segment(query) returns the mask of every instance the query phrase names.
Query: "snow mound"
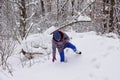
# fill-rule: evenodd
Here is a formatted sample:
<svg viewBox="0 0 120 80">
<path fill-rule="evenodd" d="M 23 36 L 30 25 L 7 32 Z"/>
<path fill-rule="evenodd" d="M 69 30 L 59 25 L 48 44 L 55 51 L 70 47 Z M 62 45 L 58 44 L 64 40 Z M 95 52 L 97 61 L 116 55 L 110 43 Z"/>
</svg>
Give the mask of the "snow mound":
<svg viewBox="0 0 120 80">
<path fill-rule="evenodd" d="M 42 53 L 47 54 L 47 52 L 46 52 L 49 48 L 50 45 L 49 44 L 51 43 L 51 39 L 50 36 L 49 36 L 46 34 L 35 34 L 28 36 L 27 39 L 22 42 L 22 47 L 25 51 L 30 52 L 36 53 L 34 52 L 38 53 Z"/>
<path fill-rule="evenodd" d="M 9 80 L 11 79 L 4 74 L 0 72 L 0 80 Z"/>
</svg>

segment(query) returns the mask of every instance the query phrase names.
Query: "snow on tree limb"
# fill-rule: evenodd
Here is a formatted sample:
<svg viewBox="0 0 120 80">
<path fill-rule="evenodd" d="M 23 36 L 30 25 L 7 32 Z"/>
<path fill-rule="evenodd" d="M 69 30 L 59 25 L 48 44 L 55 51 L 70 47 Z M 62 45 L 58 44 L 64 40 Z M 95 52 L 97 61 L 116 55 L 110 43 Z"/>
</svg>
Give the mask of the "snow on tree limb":
<svg viewBox="0 0 120 80">
<path fill-rule="evenodd" d="M 91 0 L 89 4 L 88 2 L 88 5 L 80 12 L 78 12 L 78 16 L 76 17 L 75 21 L 73 21 L 62 26 L 58 26 L 60 27 L 56 30 L 58 30 L 62 29 L 68 26 L 70 26 L 76 23 L 81 22 L 90 22 L 91 20 L 91 18 L 87 16 L 82 16 L 82 13 L 96 1 L 97 0 L 92 0 L 92 2 Z"/>
<path fill-rule="evenodd" d="M 31 5 L 35 5 L 39 2 L 37 1 L 33 2 L 28 3 L 30 4 L 26 4 L 26 8 L 27 7 Z"/>
<path fill-rule="evenodd" d="M 25 40 L 26 39 L 31 29 L 32 29 L 33 23 L 31 23 L 29 28 L 28 28 L 27 32 L 25 36 Z"/>
<path fill-rule="evenodd" d="M 78 12 L 78 16 L 76 17 L 77 19 L 80 15 L 84 14 L 82 13 L 86 11 L 85 10 L 93 4 L 96 0 L 93 1 L 92 3 L 92 1 L 86 5 L 87 6 L 83 9 L 82 10 L 81 12 Z"/>
<path fill-rule="evenodd" d="M 21 9 L 25 8 L 20 4 L 20 1 L 16 2 L 18 1 L 14 1 L 8 0 L 9 1 L 12 3 L 13 3 L 17 4 Z"/>
<path fill-rule="evenodd" d="M 59 27 L 57 30 L 60 30 L 67 27 L 68 26 L 70 26 L 77 23 L 82 22 L 91 22 L 89 21 L 85 20 L 87 21 L 81 20 L 79 21 L 75 21 L 71 22 Z"/>
<path fill-rule="evenodd" d="M 83 21 L 91 21 L 91 18 L 87 16 L 79 16 L 77 20 L 82 22 Z"/>
<path fill-rule="evenodd" d="M 33 15 L 34 17 L 35 12 L 33 12 L 30 17 L 26 18 L 26 22 L 27 21 L 31 19 L 32 19 Z"/>
</svg>

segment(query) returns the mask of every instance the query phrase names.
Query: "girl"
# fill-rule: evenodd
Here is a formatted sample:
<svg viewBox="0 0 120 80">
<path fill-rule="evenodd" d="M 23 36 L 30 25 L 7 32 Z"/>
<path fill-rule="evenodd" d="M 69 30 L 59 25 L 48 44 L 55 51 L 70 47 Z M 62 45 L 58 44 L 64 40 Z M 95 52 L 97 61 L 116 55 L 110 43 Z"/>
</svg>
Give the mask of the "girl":
<svg viewBox="0 0 120 80">
<path fill-rule="evenodd" d="M 52 45 L 52 61 L 53 63 L 56 59 L 56 49 L 57 47 L 60 57 L 60 62 L 65 62 L 64 49 L 67 48 L 71 48 L 75 53 L 80 54 L 81 54 L 81 52 L 77 50 L 75 46 L 71 43 L 68 41 L 70 40 L 67 34 L 62 32 L 62 31 L 57 30 L 53 32 Z"/>
</svg>

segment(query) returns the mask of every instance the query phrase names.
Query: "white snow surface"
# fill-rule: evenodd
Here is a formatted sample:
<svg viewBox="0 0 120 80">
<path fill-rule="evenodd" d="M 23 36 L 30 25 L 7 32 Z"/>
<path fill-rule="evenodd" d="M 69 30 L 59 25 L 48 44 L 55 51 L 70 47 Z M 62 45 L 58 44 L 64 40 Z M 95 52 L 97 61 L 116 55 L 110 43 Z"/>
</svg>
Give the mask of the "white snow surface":
<svg viewBox="0 0 120 80">
<path fill-rule="evenodd" d="M 8 75 L 4 74 L 1 72 L 0 73 L 0 80 L 10 80 L 10 77 Z"/>
<path fill-rule="evenodd" d="M 11 80 L 120 80 L 120 41 L 118 38 L 114 37 L 115 38 L 110 37 L 110 38 L 105 36 L 107 35 L 101 35 L 103 36 L 98 35 L 94 32 L 77 33 L 73 31 L 69 32 L 65 32 L 70 36 L 71 40 L 69 41 L 75 45 L 76 45 L 77 49 L 82 52 L 82 55 L 76 54 L 70 49 L 69 48 L 65 49 L 65 55 L 67 62 L 63 63 L 60 63 L 58 51 L 56 56 L 58 60 L 53 63 L 51 59 L 52 57 L 50 53 L 50 58 L 49 58 L 45 60 L 42 62 L 35 62 L 36 59 L 34 59 L 33 58 L 33 62 L 34 64 L 30 67 L 26 66 L 23 68 L 17 67 L 21 65 L 15 65 L 16 69 L 13 72 L 13 79 L 8 79 Z M 47 45 L 49 50 L 47 51 L 51 51 L 51 35 L 43 34 L 40 35 L 43 35 L 43 36 L 40 36 L 39 34 L 35 34 L 33 35 L 28 37 L 26 41 L 27 42 L 29 43 L 30 42 L 36 43 L 36 45 L 40 44 L 40 37 L 42 37 L 44 36 L 44 39 L 47 39 L 44 44 L 50 44 L 48 45 Z M 7 80 L 5 79 L 1 79 L 0 77 L 0 80 Z M 38 57 L 40 58 L 36 58 L 39 59 L 42 57 Z M 39 50 L 41 49 L 39 48 L 38 48 Z M 113 34 L 112 36 L 114 36 Z M 37 49 L 36 51 L 38 51 Z M 16 64 L 15 62 L 14 64 Z M 1 77 L 1 73 L 0 75 Z M 34 45 L 35 47 L 35 44 Z"/>
</svg>

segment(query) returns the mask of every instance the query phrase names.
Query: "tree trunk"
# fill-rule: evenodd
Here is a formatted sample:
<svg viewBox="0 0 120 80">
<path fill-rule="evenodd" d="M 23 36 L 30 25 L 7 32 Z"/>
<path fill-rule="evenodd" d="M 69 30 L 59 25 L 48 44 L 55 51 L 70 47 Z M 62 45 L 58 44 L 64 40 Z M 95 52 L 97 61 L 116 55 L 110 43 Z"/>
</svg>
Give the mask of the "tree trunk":
<svg viewBox="0 0 120 80">
<path fill-rule="evenodd" d="M 22 41 L 23 40 L 25 36 L 26 32 L 26 20 L 25 22 L 27 15 L 26 13 L 25 0 L 21 0 L 21 3 L 19 4 L 23 5 L 19 7 L 20 9 L 20 25 L 19 30 Z"/>
<path fill-rule="evenodd" d="M 107 30 L 107 22 L 105 18 L 103 21 L 103 29 L 102 33 L 105 33 Z M 108 11 L 107 12 L 105 8 L 106 8 L 105 2 L 106 3 L 107 3 L 106 0 L 103 0 L 104 4 L 103 2 L 103 13 L 104 15 L 109 14 Z"/>
<path fill-rule="evenodd" d="M 111 6 L 110 13 L 110 17 L 109 24 L 110 22 L 109 27 L 109 32 L 113 32 L 114 28 L 113 23 L 114 25 L 113 21 L 114 21 L 113 13 L 114 15 L 114 10 L 115 0 L 111 0 L 111 4 L 110 2 Z"/>
</svg>

